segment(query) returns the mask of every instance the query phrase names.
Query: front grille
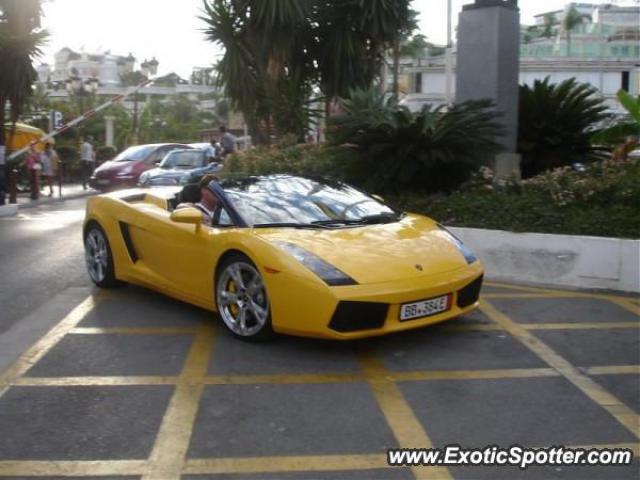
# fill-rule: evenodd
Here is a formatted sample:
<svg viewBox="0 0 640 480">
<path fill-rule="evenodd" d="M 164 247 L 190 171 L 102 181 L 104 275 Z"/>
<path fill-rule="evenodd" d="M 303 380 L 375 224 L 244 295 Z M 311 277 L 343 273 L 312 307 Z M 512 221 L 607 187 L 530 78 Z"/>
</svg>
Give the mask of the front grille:
<svg viewBox="0 0 640 480">
<path fill-rule="evenodd" d="M 473 304 L 478 301 L 479 296 L 481 287 L 482 285 L 483 277 L 482 275 L 476 279 L 460 290 L 458 291 L 457 298 L 457 306 L 460 308 L 464 308 L 469 306 Z"/>
<path fill-rule="evenodd" d="M 344 333 L 371 329 L 381 328 L 384 324 L 389 308 L 389 304 L 370 302 L 340 301 L 334 313 L 329 326 L 333 330 Z"/>
</svg>

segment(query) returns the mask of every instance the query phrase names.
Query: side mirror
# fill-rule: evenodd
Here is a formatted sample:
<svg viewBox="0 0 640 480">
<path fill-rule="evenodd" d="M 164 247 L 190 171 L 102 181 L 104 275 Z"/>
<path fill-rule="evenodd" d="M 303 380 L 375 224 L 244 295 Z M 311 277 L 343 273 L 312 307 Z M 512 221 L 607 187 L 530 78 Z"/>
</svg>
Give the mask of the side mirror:
<svg viewBox="0 0 640 480">
<path fill-rule="evenodd" d="M 383 203 L 385 203 L 384 199 L 380 195 L 374 194 L 372 194 L 371 197 Z"/>
<path fill-rule="evenodd" d="M 202 213 L 196 208 L 189 207 L 179 209 L 172 212 L 170 217 L 171 221 L 178 223 L 191 224 L 195 225 L 196 232 L 200 232 L 202 221 Z"/>
</svg>

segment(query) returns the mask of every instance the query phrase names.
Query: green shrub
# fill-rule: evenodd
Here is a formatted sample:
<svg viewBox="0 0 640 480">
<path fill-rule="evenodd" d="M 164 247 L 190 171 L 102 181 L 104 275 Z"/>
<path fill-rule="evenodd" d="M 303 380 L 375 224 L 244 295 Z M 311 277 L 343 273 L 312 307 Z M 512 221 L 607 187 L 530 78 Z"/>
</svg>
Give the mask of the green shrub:
<svg viewBox="0 0 640 480">
<path fill-rule="evenodd" d="M 300 144 L 282 148 L 268 147 L 259 147 L 240 152 L 234 154 L 225 161 L 225 173 L 267 174 L 278 173 L 287 173 L 297 175 L 315 175 L 336 176 L 336 164 L 328 148 L 312 144 Z"/>
<path fill-rule="evenodd" d="M 587 162 L 604 158 L 608 149 L 592 145 L 590 140 L 596 128 L 608 117 L 606 113 L 607 107 L 595 88 L 587 84 L 577 82 L 574 77 L 557 84 L 551 84 L 548 76 L 544 81 L 536 80 L 532 87 L 525 85 L 520 86 L 518 138 L 518 151 L 522 156 L 521 164 L 523 177 L 527 178 L 544 171 L 578 162 Z"/>
<path fill-rule="evenodd" d="M 441 195 L 429 196 L 413 194 L 406 194 L 387 198 L 391 203 L 408 210 L 428 215 L 448 225 L 526 232 L 555 233 L 630 238 L 640 238 L 640 161 L 617 161 L 606 160 L 592 163 L 582 172 L 563 167 L 523 181 L 510 180 L 496 185 L 489 169 L 481 170 L 457 192 L 449 196 Z"/>
<path fill-rule="evenodd" d="M 106 146 L 101 146 L 96 149 L 96 159 L 98 164 L 102 163 L 106 161 L 111 160 L 116 156 L 117 150 L 112 146 L 108 146 L 104 145 Z"/>
<path fill-rule="evenodd" d="M 343 101 L 344 114 L 330 118 L 328 140 L 335 148 L 342 174 L 346 180 L 371 191 L 388 192 L 409 190 L 427 192 L 450 191 L 467 179 L 471 171 L 499 149 L 495 139 L 503 133 L 490 100 L 470 101 L 455 105 L 446 111 L 441 107 L 435 109 L 428 105 L 417 113 L 413 113 L 379 91 L 373 90 L 352 90 L 350 98 Z"/>
</svg>

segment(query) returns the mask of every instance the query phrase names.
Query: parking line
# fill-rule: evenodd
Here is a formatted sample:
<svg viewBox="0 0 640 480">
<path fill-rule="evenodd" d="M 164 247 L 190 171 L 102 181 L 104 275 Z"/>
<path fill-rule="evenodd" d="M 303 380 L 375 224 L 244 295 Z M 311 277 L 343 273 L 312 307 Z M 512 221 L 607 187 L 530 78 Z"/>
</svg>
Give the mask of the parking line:
<svg viewBox="0 0 640 480">
<path fill-rule="evenodd" d="M 530 332 L 501 312 L 484 299 L 480 306 L 481 310 L 492 319 L 503 326 L 508 332 L 532 351 L 595 402 L 607 411 L 638 438 L 640 438 L 640 416 L 597 383 L 591 379 Z"/>
<path fill-rule="evenodd" d="M 372 352 L 360 352 L 359 361 L 362 369 L 368 379 L 369 385 L 392 432 L 401 448 L 433 448 L 433 443 L 417 418 L 398 387 L 388 375 L 390 373 Z M 453 479 L 447 467 L 413 467 L 412 472 L 417 479 Z"/>
<path fill-rule="evenodd" d="M 0 461 L 0 478 L 4 476 L 19 476 L 40 477 L 49 478 L 53 476 L 104 476 L 139 475 L 145 472 L 148 468 L 148 462 L 145 460 L 113 460 L 103 461 L 99 460 L 83 461 L 60 461 L 56 460 L 34 461 Z"/>
<path fill-rule="evenodd" d="M 640 328 L 640 322 L 578 322 L 574 323 L 559 323 L 519 324 L 527 330 L 571 330 L 594 329 L 636 329 Z"/>
<path fill-rule="evenodd" d="M 639 321 L 640 319 L 640 306 L 628 298 L 609 298 L 609 302 L 610 301 L 619 306 L 631 312 L 636 315 Z"/>
<path fill-rule="evenodd" d="M 202 323 L 199 327 L 174 392 L 164 416 L 150 457 L 151 468 L 142 478 L 143 480 L 160 479 L 167 480 L 180 478 L 204 386 L 203 381 L 206 375 L 210 357 L 213 349 L 214 331 L 213 325 L 209 323 Z"/>
<path fill-rule="evenodd" d="M 72 329 L 101 301 L 107 296 L 101 291 L 96 294 L 88 297 L 78 305 L 44 336 L 28 349 L 6 370 L 0 376 L 0 397 L 4 394 L 10 385 L 23 375 L 50 350 Z"/>
<path fill-rule="evenodd" d="M 365 455 L 329 455 L 307 456 L 284 456 L 262 457 L 230 458 L 202 459 L 193 459 L 187 460 L 183 474 L 216 474 L 233 473 L 237 474 L 318 471 L 336 471 L 359 470 L 389 468 L 386 455 L 377 454 Z"/>
<path fill-rule="evenodd" d="M 78 327 L 72 329 L 68 334 L 79 335 L 163 335 L 180 335 L 189 334 L 193 335 L 197 332 L 197 328 L 181 327 L 135 327 L 137 328 L 122 327 L 96 328 Z"/>
<path fill-rule="evenodd" d="M 505 379 L 528 378 L 534 378 L 554 376 L 559 376 L 558 372 L 551 368 L 537 368 L 533 369 L 476 370 L 460 371 L 430 371 L 398 372 L 389 372 L 385 375 L 395 382 L 402 381 L 420 381 L 443 380 L 466 380 L 489 379 Z"/>
<path fill-rule="evenodd" d="M 147 386 L 154 385 L 174 385 L 178 383 L 178 376 L 115 376 L 111 377 L 105 376 L 97 376 L 95 377 L 22 377 L 14 381 L 11 385 L 20 386 L 38 386 L 49 387 L 72 386 L 138 386 L 143 385 Z"/>
<path fill-rule="evenodd" d="M 630 374 L 640 374 L 640 365 L 626 365 L 622 366 L 611 366 L 589 367 L 585 369 L 588 374 L 593 375 L 607 375 Z"/>
<path fill-rule="evenodd" d="M 504 288 L 527 292 L 533 295 L 542 295 L 551 298 L 565 297 L 570 298 L 590 298 L 614 301 L 615 300 L 619 300 L 626 301 L 633 300 L 633 297 L 629 297 L 613 294 L 569 290 L 551 289 L 540 287 L 532 287 L 516 285 L 511 285 L 492 282 L 485 282 L 485 286 L 491 286 L 500 288 Z M 514 298 L 519 296 L 517 294 L 513 294 Z M 520 298 L 529 298 L 526 296 L 520 296 Z M 502 295 L 501 294 L 494 294 L 486 294 L 489 295 Z"/>
</svg>

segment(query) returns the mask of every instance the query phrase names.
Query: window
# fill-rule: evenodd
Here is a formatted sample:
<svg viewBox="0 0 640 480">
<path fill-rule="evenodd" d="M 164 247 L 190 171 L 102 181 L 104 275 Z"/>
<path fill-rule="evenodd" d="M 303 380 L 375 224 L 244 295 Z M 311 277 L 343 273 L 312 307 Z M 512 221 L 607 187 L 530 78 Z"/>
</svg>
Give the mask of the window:
<svg viewBox="0 0 640 480">
<path fill-rule="evenodd" d="M 622 72 L 621 81 L 621 89 L 627 92 L 629 92 L 630 82 L 630 72 L 628 71 L 624 71 Z"/>
</svg>

